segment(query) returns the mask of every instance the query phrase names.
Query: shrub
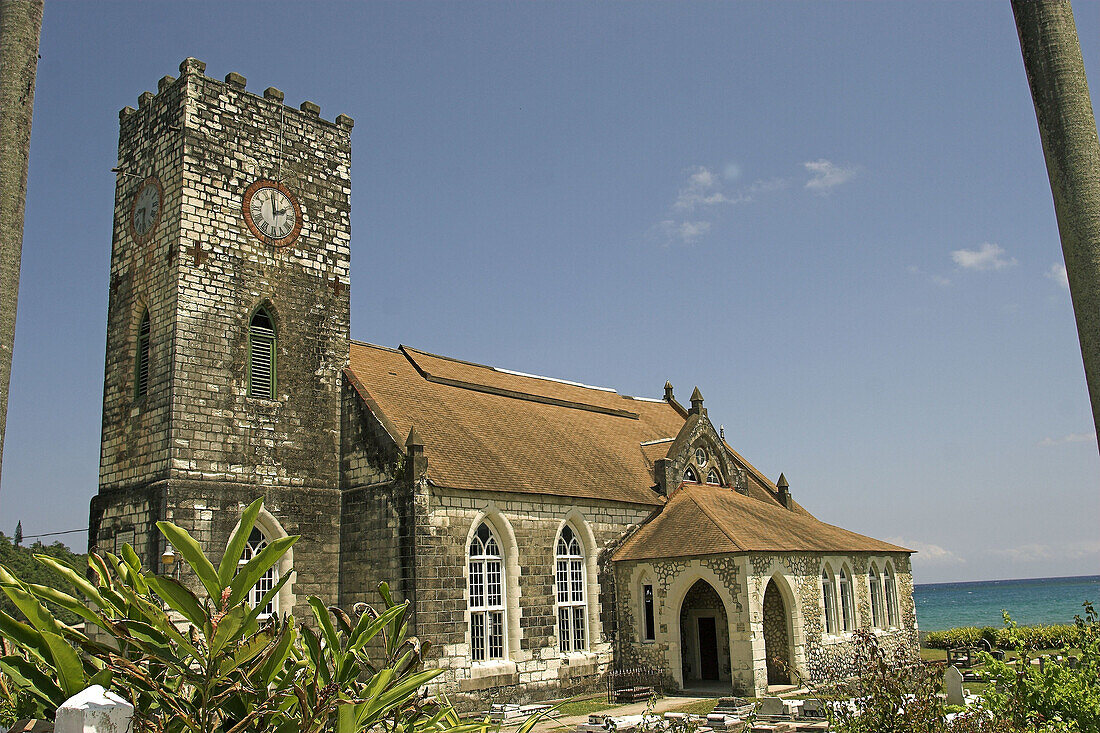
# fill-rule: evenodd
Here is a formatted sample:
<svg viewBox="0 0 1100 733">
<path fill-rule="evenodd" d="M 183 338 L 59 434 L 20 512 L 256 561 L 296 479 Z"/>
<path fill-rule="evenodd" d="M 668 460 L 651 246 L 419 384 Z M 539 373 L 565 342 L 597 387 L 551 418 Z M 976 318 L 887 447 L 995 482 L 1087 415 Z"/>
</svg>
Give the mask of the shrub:
<svg viewBox="0 0 1100 733">
<path fill-rule="evenodd" d="M 238 568 L 238 561 L 263 502 L 248 506 L 216 569 L 187 531 L 165 521 L 157 526 L 194 573 L 202 587 L 198 595 L 174 578 L 144 570 L 130 545 L 124 545 L 121 558 L 109 553 L 89 556 L 90 576 L 43 554 L 38 559 L 66 578 L 74 594 L 24 581 L 0 565 L 0 587 L 27 620 L 26 624 L 0 611 L 0 635 L 13 649 L 0 657 L 0 668 L 11 684 L 0 685 L 9 712 L 30 701 L 39 717 L 51 717 L 61 702 L 93 683 L 109 687 L 132 703 L 137 711 L 133 730 L 145 733 L 239 733 L 260 730 L 276 733 L 351 733 L 375 728 L 396 733 L 472 733 L 485 730 L 485 723 L 462 723 L 450 707 L 423 700 L 420 689 L 440 672 L 419 670 L 426 644 L 406 635 L 408 603 L 394 603 L 385 584 L 379 587 L 384 605 L 379 612 L 360 603 L 353 617 L 310 597 L 313 626 L 297 626 L 292 616 L 259 618 L 260 611 L 291 576 L 286 573 L 253 609 L 245 599 L 261 576 L 277 562 L 298 537 L 278 538 Z M 63 607 L 84 621 L 88 633 L 57 621 L 42 602 Z"/>
<path fill-rule="evenodd" d="M 994 646 L 1004 648 L 1015 648 L 1021 644 L 1031 649 L 1056 649 L 1066 646 L 1074 646 L 1078 631 L 1076 625 L 1057 625 L 1012 626 L 1004 628 L 984 627 L 959 627 L 941 631 L 928 632 L 923 643 L 927 648 L 944 649 L 969 646 L 974 647 L 980 646 L 983 639 Z"/>
</svg>

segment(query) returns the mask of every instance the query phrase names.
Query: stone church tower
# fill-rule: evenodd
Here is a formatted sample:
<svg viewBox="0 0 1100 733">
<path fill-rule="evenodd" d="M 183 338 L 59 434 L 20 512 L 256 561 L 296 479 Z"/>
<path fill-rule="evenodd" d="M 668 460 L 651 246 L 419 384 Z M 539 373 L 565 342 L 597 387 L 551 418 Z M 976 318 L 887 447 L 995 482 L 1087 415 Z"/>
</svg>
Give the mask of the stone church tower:
<svg viewBox="0 0 1100 733">
<path fill-rule="evenodd" d="M 338 589 L 340 517 L 339 479 L 342 375 L 349 355 L 350 117 L 322 120 L 317 105 L 305 101 L 298 110 L 284 105 L 282 91 L 269 87 L 261 97 L 245 90 L 245 77 L 231 72 L 223 82 L 204 76 L 205 63 L 189 58 L 180 65 L 180 78 L 161 78 L 157 92 L 140 94 L 138 109 L 126 107 L 121 112 L 111 267 L 99 494 L 92 503 L 89 546 L 110 552 L 132 543 L 146 567 L 156 567 L 165 545 L 154 523 L 165 518 L 187 528 L 206 547 L 222 547 L 239 519 L 240 507 L 264 495 L 266 512 L 259 524 L 267 535 L 298 534 L 298 581 L 280 593 L 280 611 L 287 612 L 312 593 L 335 599 Z"/>
</svg>

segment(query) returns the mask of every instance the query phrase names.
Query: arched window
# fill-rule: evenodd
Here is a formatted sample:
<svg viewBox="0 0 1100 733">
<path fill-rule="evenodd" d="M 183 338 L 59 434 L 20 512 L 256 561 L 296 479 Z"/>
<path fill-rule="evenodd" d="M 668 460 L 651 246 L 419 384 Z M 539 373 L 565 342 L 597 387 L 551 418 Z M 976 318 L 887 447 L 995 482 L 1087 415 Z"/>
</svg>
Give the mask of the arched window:
<svg viewBox="0 0 1100 733">
<path fill-rule="evenodd" d="M 264 573 L 256 584 L 249 592 L 247 598 L 248 603 L 254 608 L 263 602 L 263 597 L 278 583 L 278 572 L 274 565 Z M 268 540 L 259 528 L 253 527 L 241 557 L 238 563 L 238 567 L 243 566 L 267 546 Z M 278 602 L 276 594 L 265 606 L 260 614 L 261 618 L 278 613 Z"/>
<path fill-rule="evenodd" d="M 686 483 L 699 483 L 694 470 L 690 466 L 685 469 L 684 473 L 683 482 Z"/>
<path fill-rule="evenodd" d="M 252 317 L 249 330 L 249 356 L 248 392 L 249 396 L 271 399 L 276 399 L 276 334 L 273 320 L 266 308 L 260 307 Z"/>
<path fill-rule="evenodd" d="M 502 571 L 503 559 L 499 543 L 487 524 L 481 523 L 470 542 L 468 566 L 471 655 L 474 662 L 504 658 L 504 589 Z"/>
<path fill-rule="evenodd" d="M 558 626 L 559 646 L 561 652 L 582 651 L 587 648 L 587 614 L 585 569 L 582 545 L 570 525 L 564 525 L 556 543 L 556 591 L 558 614 Z"/>
<path fill-rule="evenodd" d="M 825 632 L 829 634 L 836 634 L 838 630 L 836 600 L 833 577 L 826 567 L 822 569 L 821 582 L 823 603 Z"/>
<path fill-rule="evenodd" d="M 843 625 L 843 631 L 852 631 L 854 628 L 854 607 L 852 590 L 850 578 L 846 568 L 841 568 L 839 584 L 840 590 L 840 602 Z"/>
<path fill-rule="evenodd" d="M 721 485 L 721 480 L 718 473 L 715 469 L 710 469 L 707 474 L 706 481 L 707 485 Z"/>
<path fill-rule="evenodd" d="M 892 627 L 900 627 L 895 577 L 889 565 L 887 565 L 884 570 L 885 598 L 888 625 Z"/>
<path fill-rule="evenodd" d="M 150 353 L 150 336 L 151 330 L 149 313 L 146 308 L 141 319 L 138 331 L 137 344 L 135 359 L 135 399 L 141 399 L 147 394 L 149 381 Z"/>
<path fill-rule="evenodd" d="M 880 628 L 885 626 L 882 614 L 883 609 L 882 594 L 882 587 L 880 582 L 880 578 L 874 566 L 870 568 L 868 579 L 869 585 L 872 616 L 872 626 Z"/>
</svg>

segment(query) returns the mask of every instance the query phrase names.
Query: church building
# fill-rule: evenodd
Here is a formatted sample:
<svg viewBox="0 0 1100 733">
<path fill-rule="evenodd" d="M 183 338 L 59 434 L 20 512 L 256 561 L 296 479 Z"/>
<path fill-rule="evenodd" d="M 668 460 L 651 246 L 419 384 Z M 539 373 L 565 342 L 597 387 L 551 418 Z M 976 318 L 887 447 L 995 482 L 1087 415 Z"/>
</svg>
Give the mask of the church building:
<svg viewBox="0 0 1100 733">
<path fill-rule="evenodd" d="M 427 664 L 445 670 L 435 687 L 458 699 L 542 699 L 597 685 L 612 666 L 662 668 L 669 684 L 759 695 L 772 686 L 824 680 L 843 672 L 853 659 L 853 632 L 868 629 L 885 646 L 913 654 L 917 642 L 909 550 L 823 523 L 795 501 L 783 475 L 774 483 L 748 463 L 713 425 L 698 388 L 683 402 L 669 383 L 655 399 L 463 361 L 406 346 L 388 348 L 350 339 L 350 117 L 325 120 L 311 101 L 292 109 L 275 87 L 254 95 L 240 74 L 209 78 L 201 61 L 186 58 L 179 70 L 121 112 L 108 314 L 100 484 L 91 506 L 89 548 L 114 552 L 129 542 L 147 567 L 157 568 L 166 546 L 154 523 L 166 519 L 186 528 L 210 551 L 224 546 L 247 504 L 262 495 L 266 504 L 246 555 L 279 536 L 302 535 L 291 554 L 253 590 L 254 604 L 285 574 L 294 574 L 264 611 L 306 619 L 310 594 L 342 607 L 375 602 L 382 580 L 412 605 L 412 632 L 431 643 Z"/>
</svg>

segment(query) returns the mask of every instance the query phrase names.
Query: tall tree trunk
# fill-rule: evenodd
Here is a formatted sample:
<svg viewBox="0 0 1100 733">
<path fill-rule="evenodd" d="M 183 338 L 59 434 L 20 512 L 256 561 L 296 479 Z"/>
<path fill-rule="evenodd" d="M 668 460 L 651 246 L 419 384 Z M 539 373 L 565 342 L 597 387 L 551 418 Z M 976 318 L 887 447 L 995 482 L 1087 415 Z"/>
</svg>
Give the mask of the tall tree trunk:
<svg viewBox="0 0 1100 733">
<path fill-rule="evenodd" d="M 1093 414 L 1100 446 L 1100 145 L 1070 0 L 1012 0 L 1024 63 L 1032 94 L 1054 202 Z"/>
<path fill-rule="evenodd" d="M 15 330 L 31 128 L 40 32 L 43 10 L 43 0 L 0 0 L 0 470 L 2 461 Z"/>
</svg>

